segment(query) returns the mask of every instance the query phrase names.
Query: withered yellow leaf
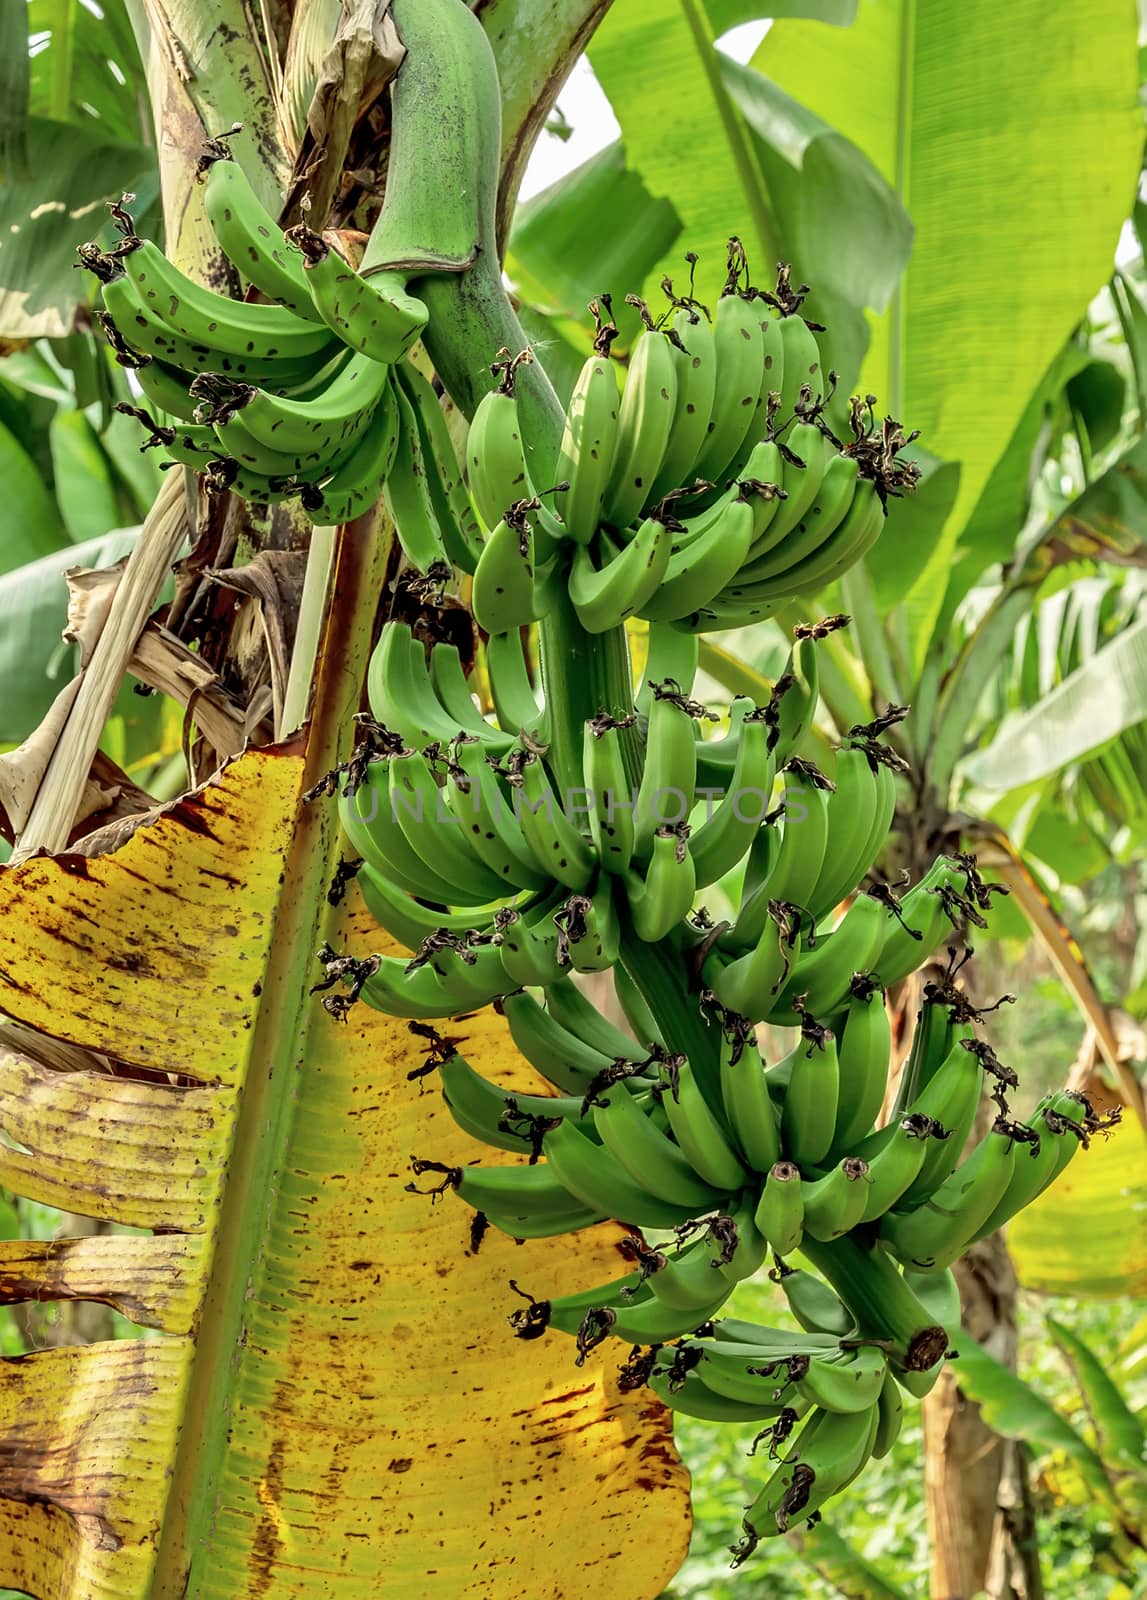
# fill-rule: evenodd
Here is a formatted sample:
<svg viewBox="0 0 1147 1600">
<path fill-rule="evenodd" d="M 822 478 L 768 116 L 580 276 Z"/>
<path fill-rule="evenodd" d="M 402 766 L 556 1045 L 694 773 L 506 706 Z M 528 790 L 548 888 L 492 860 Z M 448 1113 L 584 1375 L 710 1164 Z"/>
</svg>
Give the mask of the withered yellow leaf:
<svg viewBox="0 0 1147 1600">
<path fill-rule="evenodd" d="M 602 1584 L 631 1600 L 656 1596 L 682 1561 L 690 1529 L 685 1475 L 674 1453 L 667 1414 L 647 1393 L 618 1393 L 615 1353 L 574 1366 L 572 1342 L 557 1333 L 523 1344 L 510 1332 L 511 1278 L 540 1298 L 617 1276 L 621 1231 L 609 1224 L 572 1238 L 519 1244 L 491 1232 L 474 1252 L 465 1205 L 405 1192 L 412 1154 L 456 1163 L 510 1157 L 476 1146 L 454 1126 L 432 1081 L 407 1078 L 422 1056 L 406 1025 L 357 1005 L 340 1025 L 309 995 L 320 941 L 363 954 L 382 945 L 353 885 L 337 908 L 326 901 L 338 848 L 328 807 L 300 805 L 307 766 L 296 751 L 253 752 L 105 857 L 38 859 L 0 875 L 0 1008 L 16 1020 L 107 1059 L 12 1048 L 0 1055 L 0 1107 L 10 1142 L 0 1152 L 0 1182 L 65 1208 L 149 1231 L 46 1244 L 17 1241 L 0 1246 L 0 1299 L 103 1299 L 156 1334 L 109 1345 L 39 1352 L 1 1364 L 0 1583 L 61 1600 L 243 1600 L 247 1597 L 559 1597 Z M 446 1025 L 471 1060 L 510 1086 L 542 1089 L 491 1011 Z"/>
</svg>

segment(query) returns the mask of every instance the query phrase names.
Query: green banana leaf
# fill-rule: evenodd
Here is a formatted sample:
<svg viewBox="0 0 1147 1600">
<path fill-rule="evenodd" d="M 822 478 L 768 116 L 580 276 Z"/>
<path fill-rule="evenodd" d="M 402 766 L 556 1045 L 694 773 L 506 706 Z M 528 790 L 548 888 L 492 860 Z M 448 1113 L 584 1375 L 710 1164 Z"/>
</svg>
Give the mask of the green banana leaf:
<svg viewBox="0 0 1147 1600">
<path fill-rule="evenodd" d="M 0 188 L 0 338 L 62 337 L 70 331 L 76 307 L 90 302 L 89 275 L 75 270 L 75 247 L 97 235 L 106 223 L 104 203 L 130 189 L 150 198 L 156 188 L 154 150 L 108 137 L 95 128 L 31 117 L 28 124 L 29 161 L 27 175 Z"/>
<path fill-rule="evenodd" d="M 25 171 L 27 158 L 26 125 L 29 108 L 30 73 L 29 68 L 27 7 L 20 5 L 8 5 L 0 9 L 0 182 Z"/>
<path fill-rule="evenodd" d="M 700 254 L 698 281 L 701 297 L 711 302 L 724 279 L 726 241 L 732 232 L 742 236 L 758 281 L 766 282 L 778 257 L 796 261 L 799 275 L 815 284 L 810 307 L 819 307 L 833 334 L 832 359 L 850 383 L 866 338 L 860 314 L 864 307 L 885 305 L 906 260 L 911 228 L 900 204 L 863 154 L 838 133 L 831 113 L 802 104 L 756 73 L 714 50 L 709 19 L 692 0 L 684 10 L 675 0 L 629 0 L 609 13 L 590 45 L 590 60 L 620 122 L 628 167 L 640 174 L 651 194 L 670 197 L 690 246 Z M 670 255 L 652 270 L 647 288 L 652 293 L 664 271 L 679 279 L 681 264 Z M 668 85 L 676 108 L 672 120 L 663 115 Z M 817 32 L 837 33 L 814 22 Z"/>
<path fill-rule="evenodd" d="M 1080 1337 L 1063 1324 L 1048 1315 L 1045 1320 L 1047 1328 L 1078 1383 L 1096 1438 L 1097 1449 L 1104 1460 L 1118 1469 L 1144 1473 L 1147 1469 L 1144 1457 L 1147 1433 L 1139 1419 L 1129 1406 L 1101 1360 Z"/>
<path fill-rule="evenodd" d="M 4 486 L 4 518 L 0 538 L 0 575 L 49 554 L 68 541 L 68 534 L 61 520 L 56 503 L 36 464 L 12 431 L 0 421 L 0 481 Z"/>
<path fill-rule="evenodd" d="M 1137 621 L 1103 647 L 1029 709 L 1006 719 L 989 746 L 965 758 L 960 769 L 966 781 L 984 789 L 996 791 L 1019 787 L 1054 774 L 1100 748 L 1147 717 L 1147 621 Z"/>
<path fill-rule="evenodd" d="M 613 295 L 615 315 L 622 330 L 631 336 L 640 326 L 636 313 L 625 306 L 624 295 L 643 282 L 679 236 L 681 224 L 669 199 L 653 199 L 638 174 L 627 168 L 623 146 L 617 141 L 567 176 L 517 209 L 505 266 L 518 292 L 539 311 L 553 318 L 584 321 L 587 299 L 606 293 Z"/>
<path fill-rule="evenodd" d="M 803 1560 L 816 1574 L 819 1579 L 846 1600 L 910 1600 L 908 1591 L 890 1582 L 872 1567 L 830 1523 L 822 1521 L 807 1531 L 787 1536 Z"/>
<path fill-rule="evenodd" d="M 78 545 L 70 545 L 0 577 L 0 745 L 19 744 L 40 722 L 71 673 L 72 649 L 60 642 L 68 608 L 64 570 L 77 565 L 98 568 L 110 566 L 133 547 L 138 537 L 138 527 L 116 531 Z"/>
<path fill-rule="evenodd" d="M 31 0 L 27 7 L 28 30 L 38 43 L 30 64 L 30 101 L 32 114 L 85 127 L 91 132 L 98 129 L 102 137 L 130 142 L 146 140 L 149 133 L 143 68 L 123 0 L 101 0 L 99 7 L 86 5 L 82 0 Z"/>
<path fill-rule="evenodd" d="M 715 35 L 719 37 L 732 28 L 761 18 L 804 17 L 839 26 L 850 26 L 855 19 L 859 0 L 706 0 L 705 8 Z"/>
<path fill-rule="evenodd" d="M 1052 1451 L 1063 1451 L 1099 1498 L 1113 1503 L 1114 1492 L 1100 1457 L 1044 1397 L 993 1357 L 966 1332 L 960 1332 L 950 1340 L 957 1353 L 958 1380 L 962 1390 L 979 1403 L 986 1419 L 996 1431 L 1006 1437 L 1018 1438 Z"/>
<path fill-rule="evenodd" d="M 909 210 L 917 232 L 912 260 L 890 309 L 875 325 L 863 381 L 897 417 L 919 429 L 935 456 L 962 464 L 959 492 L 944 534 L 935 529 L 933 557 L 905 601 L 917 668 L 940 610 L 956 541 L 1043 376 L 1108 273 L 1122 224 L 1133 200 L 1143 145 L 1135 60 L 1136 10 L 1124 0 L 1096 0 L 1083 30 L 1075 0 L 1020 0 L 1003 7 L 991 0 L 868 0 L 847 34 L 787 20 L 772 27 L 753 63 L 863 150 Z"/>
</svg>

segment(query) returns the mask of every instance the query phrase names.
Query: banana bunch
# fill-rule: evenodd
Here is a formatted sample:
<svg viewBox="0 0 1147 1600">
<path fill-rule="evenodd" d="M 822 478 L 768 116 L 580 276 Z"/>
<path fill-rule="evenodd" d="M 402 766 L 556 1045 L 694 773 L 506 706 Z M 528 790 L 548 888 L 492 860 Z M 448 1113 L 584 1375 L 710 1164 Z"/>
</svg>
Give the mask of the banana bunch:
<svg viewBox="0 0 1147 1600">
<path fill-rule="evenodd" d="M 740 240 L 732 239 L 725 287 L 713 318 L 694 296 L 670 296 L 670 311 L 657 323 L 643 300 L 629 296 L 645 324 L 633 346 L 621 389 L 609 349 L 618 334 L 607 295 L 590 307 L 598 326 L 593 351 L 583 365 L 567 408 L 553 491 L 534 483 L 526 431 L 514 402 L 513 375 L 521 358 L 501 352 L 494 368 L 501 381 L 477 406 L 466 451 L 470 491 L 486 529 L 494 530 L 527 489 L 540 497 L 539 516 L 559 551 L 569 598 L 584 630 L 602 634 L 635 616 L 692 629 L 733 627 L 770 617 L 786 599 L 822 589 L 863 557 L 881 533 L 888 497 L 915 485 L 917 469 L 897 456 L 914 439 L 890 419 L 878 426 L 868 400 L 851 402 L 851 440 L 843 445 L 824 418 L 835 376 L 824 374 L 815 329 L 799 312 L 808 286 L 794 290 L 783 266 L 775 290 L 763 293 L 751 284 Z"/>
</svg>

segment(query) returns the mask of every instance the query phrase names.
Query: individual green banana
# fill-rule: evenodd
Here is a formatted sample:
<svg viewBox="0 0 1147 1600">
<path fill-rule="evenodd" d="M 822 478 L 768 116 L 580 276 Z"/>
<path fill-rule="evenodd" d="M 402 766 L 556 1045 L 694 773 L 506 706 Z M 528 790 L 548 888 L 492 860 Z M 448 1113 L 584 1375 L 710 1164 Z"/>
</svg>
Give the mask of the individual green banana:
<svg viewBox="0 0 1147 1600">
<path fill-rule="evenodd" d="M 800 419 L 786 441 L 780 484 L 786 495 L 769 524 L 767 539 L 759 540 L 767 547 L 746 563 L 729 593 L 735 599 L 738 584 L 770 577 L 784 570 L 826 538 L 829 528 L 816 537 L 826 520 L 823 510 L 815 514 L 824 494 L 824 506 L 835 516 L 834 526 L 840 521 L 851 497 L 851 486 L 856 480 L 856 463 L 835 453 L 816 423 Z M 848 490 L 843 496 L 837 463 L 844 467 Z"/>
<path fill-rule="evenodd" d="M 534 743 L 545 742 L 546 709 L 538 704 L 527 664 L 520 630 L 514 629 L 503 635 L 491 635 L 486 642 L 486 660 L 492 698 L 498 723 L 504 731 L 516 737 L 524 733 L 530 736 Z"/>
<path fill-rule="evenodd" d="M 983 1073 L 978 1056 L 966 1048 L 967 1041 L 957 1038 L 937 1073 L 906 1110 L 905 1115 L 927 1116 L 940 1126 L 946 1136 L 934 1135 L 934 1141 L 928 1148 L 918 1176 L 905 1192 L 900 1203 L 905 1209 L 918 1205 L 937 1189 L 955 1170 L 965 1143 L 972 1130 L 981 1094 Z"/>
<path fill-rule="evenodd" d="M 383 956 L 361 987 L 361 997 L 369 1004 L 396 1017 L 426 1020 L 458 1015 L 484 1007 L 499 992 L 504 982 L 497 947 L 490 942 L 476 947 L 469 941 L 452 934 L 432 934 L 433 956 L 423 947 L 411 961 Z"/>
<path fill-rule="evenodd" d="M 435 696 L 458 731 L 479 741 L 485 753 L 503 755 L 509 751 L 514 741 L 512 736 L 501 731 L 487 721 L 475 703 L 458 648 L 454 645 L 439 641 L 432 646 L 429 662 L 429 672 Z"/>
<path fill-rule="evenodd" d="M 626 1306 L 608 1314 L 610 1334 L 631 1344 L 640 1345 L 660 1344 L 687 1335 L 710 1320 L 724 1306 L 730 1291 L 729 1285 L 714 1274 L 719 1279 L 715 1298 L 705 1307 L 688 1310 L 682 1310 L 667 1306 L 653 1297 L 642 1304 Z"/>
<path fill-rule="evenodd" d="M 872 1448 L 873 1459 L 882 1459 L 887 1456 L 899 1437 L 903 1425 L 904 1407 L 899 1386 L 891 1372 L 886 1372 L 878 1402 L 878 1420 Z"/>
<path fill-rule="evenodd" d="M 652 1275 L 649 1280 L 654 1296 L 664 1304 L 679 1311 L 697 1313 L 711 1306 L 723 1282 L 727 1296 L 732 1293 L 734 1283 L 724 1279 L 720 1270 L 726 1246 L 708 1230 L 702 1236 L 675 1254 L 668 1254 L 666 1267 Z M 729 1223 L 728 1217 L 719 1220 Z"/>
<path fill-rule="evenodd" d="M 168 366 L 160 360 L 152 359 L 135 369 L 135 377 L 145 397 L 168 416 L 188 424 L 194 424 L 195 413 L 200 403 L 189 393 L 194 374 Z"/>
<path fill-rule="evenodd" d="M 404 391 L 396 386 L 393 390 L 396 408 L 397 426 L 395 458 L 383 489 L 386 504 L 404 553 L 411 564 L 424 574 L 437 566 L 449 567 L 449 561 L 443 535 L 430 494 L 428 473 L 413 405 Z"/>
<path fill-rule="evenodd" d="M 710 809 L 706 819 L 691 835 L 689 848 L 694 865 L 697 889 L 703 888 L 722 878 L 738 864 L 748 852 L 769 808 L 775 773 L 770 741 L 771 731 L 762 708 L 755 708 L 741 719 L 736 763 L 718 804 Z M 701 789 L 702 798 L 715 798 L 716 791 Z"/>
<path fill-rule="evenodd" d="M 561 905 L 561 891 L 557 890 L 533 908 L 505 907 L 496 913 L 497 928 L 501 936 L 500 951 L 502 965 L 509 983 L 515 986 L 543 986 L 557 982 L 569 973 L 571 963 L 568 949 L 553 916 Z"/>
<path fill-rule="evenodd" d="M 755 1022 L 763 1020 L 773 1010 L 777 995 L 799 956 L 801 947 L 800 919 L 798 909 L 774 900 L 768 903 L 765 924 L 756 944 L 743 955 L 728 959 L 718 944 L 705 961 L 702 969 L 704 981 L 726 1009 L 738 1012 Z"/>
<path fill-rule="evenodd" d="M 854 974 L 868 972 L 878 964 L 887 913 L 882 905 L 864 894 L 856 897 L 834 930 L 816 933 L 815 942 L 807 940 L 766 1016 L 777 1023 L 795 1025 L 800 1013 L 799 1000 L 813 1015 L 832 1016 L 845 1001 Z"/>
<path fill-rule="evenodd" d="M 611 1152 L 633 1181 L 661 1201 L 692 1209 L 695 1214 L 719 1208 L 723 1193 L 700 1180 L 680 1148 L 655 1127 L 624 1084 L 618 1084 L 599 1094 L 593 1102 L 593 1120 L 604 1147 Z"/>
<path fill-rule="evenodd" d="M 499 781 L 481 742 L 474 736 L 459 733 L 450 746 L 450 758 L 446 764 L 447 780 L 445 791 L 450 812 L 457 818 L 463 836 L 475 856 L 508 888 L 542 889 L 550 880 L 539 869 L 523 838 L 510 793 Z"/>
<path fill-rule="evenodd" d="M 585 1093 L 588 1085 L 612 1064 L 612 1058 L 584 1041 L 557 1020 L 551 1012 L 527 992 L 503 995 L 498 1007 L 506 1019 L 512 1040 L 519 1051 L 539 1072 L 564 1093 Z"/>
<path fill-rule="evenodd" d="M 699 1420 L 733 1424 L 763 1421 L 780 1417 L 784 1407 L 764 1398 L 754 1402 L 738 1401 L 719 1394 L 704 1384 L 698 1374 L 689 1371 L 680 1382 L 673 1382 L 664 1368 L 660 1366 L 650 1377 L 648 1387 L 665 1405 L 682 1414 Z"/>
<path fill-rule="evenodd" d="M 585 891 L 597 869 L 596 857 L 591 844 L 574 825 L 551 782 L 540 754 L 527 747 L 524 760 L 508 769 L 509 780 L 515 791 L 515 809 L 525 839 L 540 870 L 576 892 Z"/>
<path fill-rule="evenodd" d="M 623 878 L 630 919 L 636 936 L 647 943 L 657 943 L 684 921 L 691 908 L 696 888 L 695 870 L 689 846 L 689 824 L 659 826 L 655 831 L 650 859 L 642 872 L 628 871 Z"/>
<path fill-rule="evenodd" d="M 409 844 L 426 866 L 448 878 L 456 886 L 453 900 L 485 905 L 507 895 L 507 885 L 475 855 L 468 845 L 457 817 L 450 811 L 430 763 L 439 754 L 435 746 L 428 746 L 426 751 L 406 750 L 393 754 L 389 763 L 389 789 L 392 811 Z"/>
<path fill-rule="evenodd" d="M 634 1038 L 651 1048 L 655 1046 L 664 1047 L 666 1041 L 648 1003 L 631 975 L 620 962 L 613 972 L 614 994 Z"/>
<path fill-rule="evenodd" d="M 324 526 L 338 526 L 353 520 L 370 509 L 379 497 L 394 465 L 398 442 L 397 407 L 392 394 L 388 392 L 376 409 L 370 425 L 346 459 L 316 493 L 303 491 L 301 498 L 304 511 L 313 523 Z"/>
<path fill-rule="evenodd" d="M 707 317 L 691 306 L 677 310 L 671 326 L 676 339 L 671 341 L 677 380 L 675 410 L 661 465 L 646 495 L 647 503 L 656 504 L 668 493 L 690 483 L 697 476 L 696 463 L 707 434 L 716 391 L 717 365 L 714 334 Z"/>
<path fill-rule="evenodd" d="M 803 1236 L 803 1199 L 800 1169 L 790 1161 L 777 1161 L 768 1173 L 755 1213 L 755 1224 L 775 1254 L 783 1257 L 800 1247 Z"/>
<path fill-rule="evenodd" d="M 568 580 L 569 596 L 579 621 L 587 633 L 597 634 L 619 626 L 652 600 L 662 584 L 672 555 L 673 538 L 664 521 L 652 516 L 644 519 L 631 541 L 596 567 L 588 545 L 575 545 Z"/>
<path fill-rule="evenodd" d="M 767 887 L 770 897 L 807 908 L 815 889 L 828 842 L 829 798 L 834 787 L 831 782 L 813 763 L 793 758 L 782 771 L 783 797 L 781 844 Z"/>
<path fill-rule="evenodd" d="M 702 706 L 690 700 L 675 679 L 652 683 L 645 757 L 635 808 L 635 853 L 642 859 L 651 855 L 658 829 L 686 822 L 694 805 L 696 777 L 695 719 L 711 715 Z"/>
<path fill-rule="evenodd" d="M 504 1217 L 551 1218 L 556 1221 L 575 1215 L 585 1207 L 564 1188 L 555 1171 L 550 1166 L 518 1164 L 501 1166 L 466 1166 L 456 1170 L 459 1178 L 452 1185 L 459 1198 L 476 1210 Z"/>
<path fill-rule="evenodd" d="M 807 1332 L 843 1338 L 852 1336 L 856 1330 L 855 1320 L 839 1297 L 821 1278 L 802 1269 L 790 1267 L 786 1264 L 779 1264 L 779 1271 L 775 1274 L 795 1318 Z"/>
<path fill-rule="evenodd" d="M 245 428 L 261 443 L 285 453 L 319 449 L 340 450 L 363 434 L 389 383 L 390 369 L 358 354 L 345 365 L 323 393 L 304 400 L 279 397 L 262 388 L 240 391 L 236 398 Z"/>
<path fill-rule="evenodd" d="M 878 956 L 869 964 L 887 987 L 896 983 L 920 966 L 950 936 L 953 925 L 953 913 L 949 908 L 951 894 L 958 894 L 966 876 L 958 862 L 941 855 L 920 881 L 900 899 L 898 914 L 887 916 L 885 937 Z"/>
<path fill-rule="evenodd" d="M 834 617 L 812 626 L 799 625 L 794 630 L 794 643 L 776 687 L 786 686 L 778 701 L 778 737 L 775 752 L 778 769 L 782 768 L 795 755 L 799 755 L 804 741 L 813 724 L 819 697 L 819 671 L 817 659 L 817 647 L 820 640 L 845 621 Z"/>
<path fill-rule="evenodd" d="M 334 352 L 329 330 L 300 318 L 287 308 L 234 300 L 188 278 L 152 242 L 127 236 L 118 257 L 141 302 L 155 318 L 192 343 L 205 345 L 222 354 L 237 357 L 257 355 L 265 359 L 297 360 Z"/>
<path fill-rule="evenodd" d="M 665 454 L 674 419 L 677 396 L 677 371 L 672 347 L 666 335 L 655 328 L 643 303 L 632 297 L 627 297 L 643 311 L 646 325 L 633 346 L 625 379 L 618 420 L 617 442 L 603 506 L 605 520 L 618 529 L 625 529 L 638 517 L 648 498 Z"/>
<path fill-rule="evenodd" d="M 785 1533 L 796 1519 L 810 1519 L 834 1495 L 842 1491 L 862 1469 L 870 1455 L 876 1428 L 876 1406 L 844 1414 L 815 1409 L 810 1415 L 791 1450 L 746 1511 L 743 1521 L 745 1536 L 735 1553 L 734 1565 L 740 1565 L 752 1553 L 760 1539 Z"/>
<path fill-rule="evenodd" d="M 567 1117 L 576 1122 L 580 1120 L 580 1101 L 575 1098 L 516 1094 L 482 1076 L 461 1056 L 455 1052 L 439 1065 L 439 1078 L 444 1097 L 455 1119 L 464 1119 L 467 1131 L 478 1130 L 476 1136 L 495 1147 L 522 1153 L 530 1148 L 531 1136 L 527 1128 L 532 1121 Z"/>
<path fill-rule="evenodd" d="M 648 1062 L 650 1040 L 639 1033 L 636 1041 L 596 1008 L 574 982 L 566 982 L 547 988 L 546 1004 L 553 1017 L 579 1039 L 599 1052 L 603 1063 L 619 1059 L 634 1062 Z"/>
<path fill-rule="evenodd" d="M 475 914 L 472 908 L 450 913 L 424 904 L 412 893 L 394 882 L 389 873 L 378 870 L 364 860 L 355 875 L 364 902 L 374 921 L 412 953 L 430 936 L 442 929 L 461 935 L 472 929 Z"/>
<path fill-rule="evenodd" d="M 552 499 L 570 540 L 586 545 L 593 537 L 603 516 L 603 503 L 611 476 L 617 445 L 619 425 L 619 399 L 615 367 L 608 354 L 610 340 L 602 334 L 601 322 L 595 352 L 584 362 L 569 403 L 555 471 L 557 483 L 568 483 L 568 489 L 557 490 Z"/>
<path fill-rule="evenodd" d="M 834 787 L 827 800 L 827 832 L 825 849 L 815 883 L 806 902 L 811 915 L 818 921 L 833 910 L 845 896 L 856 889 L 872 862 L 861 865 L 861 859 L 873 830 L 880 798 L 879 768 L 862 747 L 846 746 L 837 751 L 833 777 Z"/>
<path fill-rule="evenodd" d="M 431 383 L 410 361 L 404 361 L 394 369 L 396 383 L 410 399 L 419 434 L 429 496 L 438 522 L 449 559 L 462 570 L 473 573 L 482 547 L 481 530 L 465 485 L 462 467 L 458 459 L 443 408 Z"/>
<path fill-rule="evenodd" d="M 410 625 L 403 622 L 386 622 L 368 664 L 367 695 L 373 717 L 412 746 L 421 747 L 429 743 L 448 744 L 461 731 L 434 692 L 423 644 L 414 638 Z"/>
<path fill-rule="evenodd" d="M 815 1239 L 829 1240 L 848 1232 L 861 1221 L 869 1194 L 867 1180 L 869 1169 L 864 1158 L 845 1157 L 822 1178 L 802 1180 L 802 1197 L 805 1231 Z"/>
<path fill-rule="evenodd" d="M 604 712 L 585 723 L 583 738 L 583 771 L 590 804 L 589 819 L 592 838 L 600 863 L 608 874 L 623 874 L 628 871 L 633 857 L 635 842 L 634 803 L 624 767 L 619 735 L 619 729 L 633 721 L 632 717 L 621 722 Z"/>
<path fill-rule="evenodd" d="M 689 1061 L 682 1059 L 670 1075 L 662 1101 L 673 1136 L 702 1182 L 723 1193 L 738 1192 L 749 1183 L 749 1175 L 733 1148 L 726 1129 L 707 1103 Z"/>
<path fill-rule="evenodd" d="M 778 387 L 766 370 L 761 306 L 758 301 L 745 297 L 735 287 L 724 293 L 718 303 L 713 331 L 716 366 L 716 386 L 707 435 L 695 468 L 698 477 L 720 484 L 723 474 L 735 467 L 743 452 L 748 432 L 755 419 L 758 401 L 765 386 Z"/>
<path fill-rule="evenodd" d="M 847 1005 L 838 1041 L 839 1090 L 836 1123 L 830 1152 L 841 1154 L 851 1153 L 855 1147 L 871 1130 L 883 1104 L 891 1056 L 891 1024 L 882 987 L 865 974 L 857 973 L 850 982 Z"/>
<path fill-rule="evenodd" d="M 286 240 L 276 221 L 257 197 L 243 169 L 219 137 L 208 142 L 206 154 L 200 158 L 200 171 L 208 162 L 204 192 L 204 206 L 218 245 L 234 266 L 258 291 L 306 320 L 320 322 L 311 300 L 304 274 L 301 253 Z"/>
<path fill-rule="evenodd" d="M 704 532 L 674 548 L 667 565 L 663 582 L 652 598 L 640 607 L 637 614 L 650 621 L 675 621 L 697 612 L 726 587 L 745 559 L 752 537 L 754 519 L 753 488 L 741 485 L 732 501 Z"/>
<path fill-rule="evenodd" d="M 322 238 L 302 222 L 290 230 L 289 237 L 302 251 L 307 289 L 323 322 L 345 345 L 384 365 L 396 365 L 418 338 L 430 317 L 425 303 L 406 289 L 407 274 L 402 272 L 380 272 L 366 278 Z"/>
<path fill-rule="evenodd" d="M 899 1120 L 890 1139 L 872 1158 L 868 1166 L 865 1201 L 859 1222 L 876 1222 L 899 1202 L 918 1177 L 929 1149 L 927 1141 L 934 1134 L 936 1125 L 928 1118 L 909 1114 Z"/>
<path fill-rule="evenodd" d="M 532 353 L 527 350 L 514 358 L 507 354 L 491 368 L 499 378 L 498 386 L 484 394 L 471 419 L 465 452 L 469 490 L 486 529 L 496 528 L 509 506 L 531 496 L 520 422 L 514 395 L 514 380 L 518 365 L 533 360 Z"/>
<path fill-rule="evenodd" d="M 662 1200 L 634 1181 L 613 1154 L 600 1145 L 593 1143 L 567 1121 L 544 1135 L 543 1152 L 551 1169 L 562 1185 L 584 1205 L 599 1210 L 618 1221 L 640 1227 L 672 1228 L 690 1220 L 693 1214 L 690 1208 Z"/>
<path fill-rule="evenodd" d="M 1013 1172 L 1002 1197 L 986 1220 L 971 1237 L 969 1243 L 993 1233 L 1029 1204 L 1053 1182 L 1081 1146 L 1078 1118 L 1079 1105 L 1069 1094 L 1059 1093 L 1049 1097 L 1032 1118 L 1032 1128 L 1038 1139 L 1038 1144 L 1017 1148 Z"/>
<path fill-rule="evenodd" d="M 783 352 L 782 381 L 774 386 L 780 388 L 781 398 L 779 415 L 784 418 L 796 412 L 802 386 L 808 385 L 815 400 L 822 395 L 825 387 L 825 376 L 822 370 L 820 351 L 815 335 L 803 317 L 797 313 L 783 315 L 779 325 Z"/>
<path fill-rule="evenodd" d="M 529 502 L 521 502 L 507 510 L 503 518 L 494 528 L 480 553 L 474 575 L 472 594 L 472 607 L 475 620 L 488 634 L 501 634 L 536 621 L 545 609 L 542 590 L 536 580 L 534 530 L 528 518 Z"/>
<path fill-rule="evenodd" d="M 913 1212 L 889 1212 L 880 1224 L 880 1235 L 896 1256 L 921 1270 L 941 1270 L 957 1258 L 1003 1198 L 1014 1172 L 1016 1143 L 1012 1124 L 1001 1117 L 954 1173 Z"/>
<path fill-rule="evenodd" d="M 752 1171 L 766 1176 L 780 1158 L 780 1138 L 778 1116 L 768 1093 L 764 1067 L 752 1028 L 743 1018 L 726 1013 L 722 1019 L 722 1038 L 719 1067 L 721 1095 L 726 1121 L 739 1151 Z"/>
<path fill-rule="evenodd" d="M 835 1036 L 828 1030 L 806 1019 L 802 1023 L 800 1043 L 790 1053 L 791 1069 L 784 1100 L 781 1124 L 782 1146 L 789 1158 L 803 1167 L 815 1165 L 824 1159 L 832 1145 L 839 1091 L 839 1067 Z"/>
</svg>

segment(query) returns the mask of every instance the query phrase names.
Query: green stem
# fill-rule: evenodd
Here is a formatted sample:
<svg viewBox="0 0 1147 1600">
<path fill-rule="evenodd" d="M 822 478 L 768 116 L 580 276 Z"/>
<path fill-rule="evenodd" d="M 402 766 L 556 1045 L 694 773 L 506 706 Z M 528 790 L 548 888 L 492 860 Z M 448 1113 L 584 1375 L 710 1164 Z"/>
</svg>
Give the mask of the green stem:
<svg viewBox="0 0 1147 1600">
<path fill-rule="evenodd" d="M 715 1022 L 707 1022 L 689 980 L 685 951 L 673 939 L 650 945 L 640 940 L 624 915 L 620 962 L 647 1003 L 670 1050 L 683 1052 L 688 1058 L 708 1106 L 719 1116 L 724 1116 L 719 1084 L 719 1056 L 720 1032 Z"/>
<path fill-rule="evenodd" d="M 891 1339 L 897 1347 L 897 1357 L 908 1371 L 928 1371 L 944 1355 L 948 1341 L 945 1331 L 940 1328 L 878 1244 L 863 1246 L 851 1234 L 830 1242 L 814 1241 L 806 1232 L 800 1250 L 837 1293 L 856 1318 L 861 1336 Z"/>
</svg>

